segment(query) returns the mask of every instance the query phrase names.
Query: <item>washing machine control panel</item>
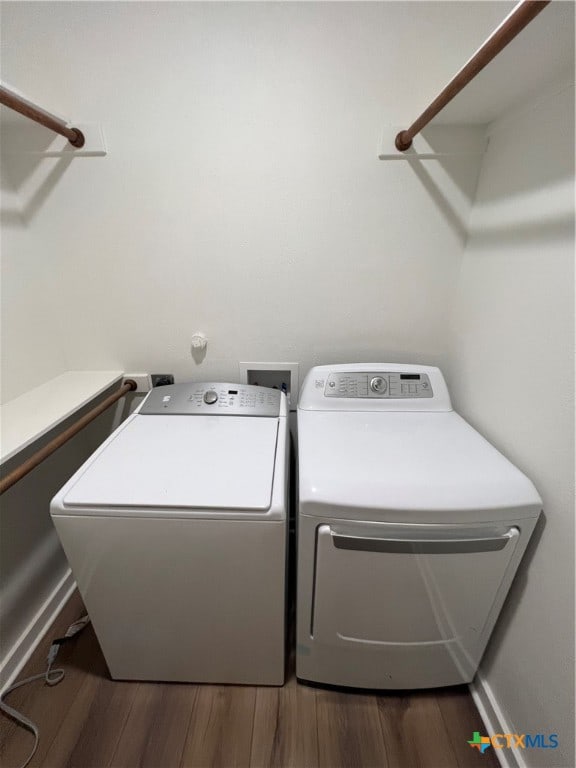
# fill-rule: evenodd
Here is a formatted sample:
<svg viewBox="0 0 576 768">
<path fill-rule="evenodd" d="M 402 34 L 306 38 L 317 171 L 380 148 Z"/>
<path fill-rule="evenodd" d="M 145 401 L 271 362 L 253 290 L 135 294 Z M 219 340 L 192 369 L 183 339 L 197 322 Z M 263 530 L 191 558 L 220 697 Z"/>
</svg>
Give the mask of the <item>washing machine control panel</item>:
<svg viewBox="0 0 576 768">
<path fill-rule="evenodd" d="M 433 392 L 429 376 L 425 373 L 379 371 L 374 372 L 368 371 L 364 372 L 334 372 L 327 377 L 324 389 L 324 397 L 345 398 L 379 398 L 394 399 L 433 398 Z"/>
<path fill-rule="evenodd" d="M 280 414 L 282 393 L 278 390 L 260 386 L 230 383 L 211 383 L 188 383 L 157 387 L 150 392 L 139 411 L 142 415 L 187 415 L 205 414 L 278 417 Z"/>
</svg>

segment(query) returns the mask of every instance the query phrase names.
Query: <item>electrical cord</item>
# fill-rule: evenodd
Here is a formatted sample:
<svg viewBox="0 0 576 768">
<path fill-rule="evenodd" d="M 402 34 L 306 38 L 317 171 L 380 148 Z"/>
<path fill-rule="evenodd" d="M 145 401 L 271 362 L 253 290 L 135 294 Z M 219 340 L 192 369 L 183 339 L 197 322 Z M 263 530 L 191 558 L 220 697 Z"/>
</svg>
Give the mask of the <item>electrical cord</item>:
<svg viewBox="0 0 576 768">
<path fill-rule="evenodd" d="M 63 668 L 51 669 L 61 645 L 71 639 L 90 623 L 89 615 L 85 615 L 77 621 L 70 625 L 64 636 L 53 640 L 47 656 L 47 667 L 45 671 L 17 682 L 13 684 L 0 694 L 0 711 L 13 719 L 20 725 L 34 734 L 34 744 L 31 752 L 26 760 L 19 768 L 26 768 L 36 752 L 38 746 L 40 732 L 38 726 L 30 719 L 5 703 L 4 698 L 14 690 L 42 678 L 48 686 L 54 686 L 61 682 L 66 674 Z"/>
</svg>

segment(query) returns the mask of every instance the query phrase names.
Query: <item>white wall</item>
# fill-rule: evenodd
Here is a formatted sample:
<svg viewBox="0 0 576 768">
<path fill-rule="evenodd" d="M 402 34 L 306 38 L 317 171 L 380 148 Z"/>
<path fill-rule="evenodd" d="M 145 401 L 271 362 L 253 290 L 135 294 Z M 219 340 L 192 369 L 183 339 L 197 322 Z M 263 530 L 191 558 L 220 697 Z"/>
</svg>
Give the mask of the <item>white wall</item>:
<svg viewBox="0 0 576 768">
<path fill-rule="evenodd" d="M 455 310 L 450 384 L 457 409 L 533 480 L 543 499 L 545 514 L 518 574 L 481 669 L 511 727 L 518 733 L 557 733 L 561 737 L 559 750 L 525 750 L 522 756 L 534 768 L 574 766 L 574 201 L 574 87 L 561 85 L 544 98 L 493 126 L 471 219 L 471 232 L 460 273 Z"/>
<path fill-rule="evenodd" d="M 25 226 L 19 217 L 18 201 L 7 184 L 5 164 L 2 168 L 2 224 L 1 247 L 2 265 L 0 294 L 1 316 L 1 361 L 6 364 L 0 367 L 0 393 L 2 403 L 62 373 L 65 369 L 64 348 L 58 308 L 54 306 L 54 287 L 55 277 L 50 259 L 44 257 L 45 251 L 35 232 Z"/>
<path fill-rule="evenodd" d="M 28 222 L 42 245 L 37 258 L 43 269 L 54 268 L 52 279 L 38 286 L 21 286 L 23 302 L 34 304 L 48 295 L 61 314 L 62 332 L 49 348 L 65 358 L 67 368 L 104 368 L 174 372 L 179 379 L 237 379 L 239 360 L 296 360 L 305 371 L 311 364 L 333 360 L 390 359 L 441 362 L 446 349 L 447 313 L 477 175 L 477 158 L 415 168 L 406 163 L 384 163 L 377 160 L 377 143 L 384 122 L 400 123 L 417 112 L 506 13 L 509 3 L 420 3 L 416 15 L 411 3 L 3 3 L 2 78 L 48 107 L 78 120 L 102 122 L 110 149 L 107 158 L 78 158 L 66 167 L 44 159 L 52 171 L 14 172 Z M 24 387 L 9 344 L 4 362 L 6 385 L 12 397 Z M 205 362 L 197 366 L 190 353 L 190 338 L 196 329 L 211 338 Z M 17 325 L 22 349 L 34 349 L 34 330 Z M 437 37 L 449 24 L 451 44 L 438 50 Z M 42 194 L 36 190 L 52 174 Z"/>
</svg>

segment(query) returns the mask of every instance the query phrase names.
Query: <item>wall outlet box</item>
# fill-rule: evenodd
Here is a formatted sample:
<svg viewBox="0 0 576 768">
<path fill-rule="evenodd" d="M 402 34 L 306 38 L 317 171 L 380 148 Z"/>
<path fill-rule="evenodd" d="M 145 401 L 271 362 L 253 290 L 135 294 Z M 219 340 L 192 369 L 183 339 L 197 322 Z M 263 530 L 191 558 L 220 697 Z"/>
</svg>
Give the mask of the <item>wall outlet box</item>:
<svg viewBox="0 0 576 768">
<path fill-rule="evenodd" d="M 292 362 L 239 362 L 240 383 L 263 386 L 279 389 L 286 394 L 289 408 L 295 409 L 298 401 L 299 383 L 299 364 Z"/>
<path fill-rule="evenodd" d="M 166 386 L 174 384 L 174 376 L 171 374 L 151 374 L 152 387 Z"/>
<path fill-rule="evenodd" d="M 130 379 L 136 382 L 137 386 L 135 393 L 146 393 L 150 391 L 152 387 L 152 383 L 151 379 L 150 374 L 146 373 L 125 373 L 123 379 L 123 384 L 126 380 Z"/>
</svg>

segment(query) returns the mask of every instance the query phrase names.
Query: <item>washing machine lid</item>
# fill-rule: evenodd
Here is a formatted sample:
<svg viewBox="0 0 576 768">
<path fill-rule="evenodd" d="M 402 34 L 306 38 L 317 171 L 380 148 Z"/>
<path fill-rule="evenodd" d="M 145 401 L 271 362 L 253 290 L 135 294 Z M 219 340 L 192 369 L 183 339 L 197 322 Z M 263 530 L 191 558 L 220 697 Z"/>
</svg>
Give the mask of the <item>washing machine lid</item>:
<svg viewBox="0 0 576 768">
<path fill-rule="evenodd" d="M 217 516 L 218 511 L 242 510 L 266 512 L 271 505 L 278 426 L 278 419 L 241 417 L 136 415 L 127 420 L 86 464 L 64 496 L 64 507 L 69 510 L 125 507 L 123 514 L 138 514 L 138 510 L 154 508 L 159 511 L 180 508 L 213 510 Z"/>
<path fill-rule="evenodd" d="M 298 411 L 299 448 L 299 487 L 300 509 L 303 514 L 352 519 L 380 519 L 393 522 L 438 523 L 454 523 L 487 520 L 505 520 L 515 516 L 534 517 L 539 514 L 542 502 L 532 482 L 455 412 L 415 413 L 342 413 Z"/>
</svg>

